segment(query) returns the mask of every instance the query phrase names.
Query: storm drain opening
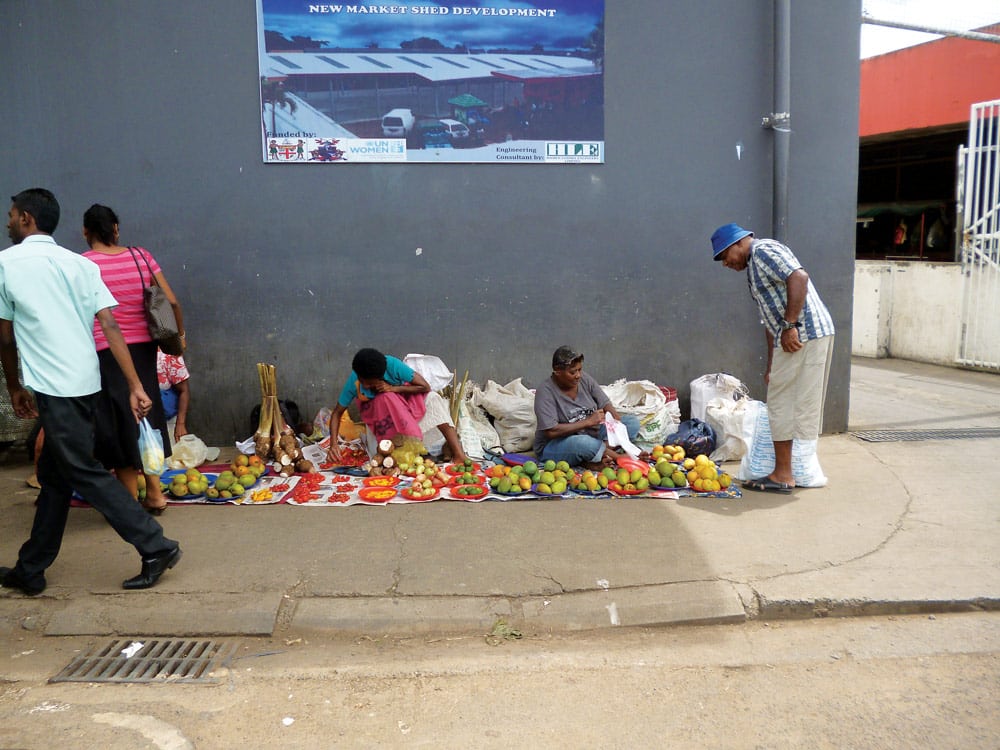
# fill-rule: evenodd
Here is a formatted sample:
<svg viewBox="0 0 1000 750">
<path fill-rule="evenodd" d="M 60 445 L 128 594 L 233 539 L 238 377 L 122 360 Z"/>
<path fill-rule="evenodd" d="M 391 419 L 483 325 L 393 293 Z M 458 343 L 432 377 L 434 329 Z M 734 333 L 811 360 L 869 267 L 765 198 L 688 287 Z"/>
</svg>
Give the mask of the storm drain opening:
<svg viewBox="0 0 1000 750">
<path fill-rule="evenodd" d="M 237 644 L 225 644 L 207 640 L 115 639 L 102 646 L 98 646 L 75 658 L 48 682 L 143 683 L 217 684 L 220 680 L 212 674 L 218 666 L 225 666 L 235 651 Z"/>
<path fill-rule="evenodd" d="M 1000 428 L 958 428 L 952 429 L 896 430 L 872 430 L 852 432 L 851 434 L 860 439 L 871 442 L 919 441 L 957 439 L 975 439 L 1000 437 Z"/>
</svg>

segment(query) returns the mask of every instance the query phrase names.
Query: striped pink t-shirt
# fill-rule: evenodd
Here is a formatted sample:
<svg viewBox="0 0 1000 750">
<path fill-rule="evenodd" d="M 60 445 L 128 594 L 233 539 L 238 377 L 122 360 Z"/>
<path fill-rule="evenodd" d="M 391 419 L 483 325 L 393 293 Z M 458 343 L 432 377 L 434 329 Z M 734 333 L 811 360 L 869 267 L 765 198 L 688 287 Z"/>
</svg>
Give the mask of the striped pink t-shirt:
<svg viewBox="0 0 1000 750">
<path fill-rule="evenodd" d="M 112 311 L 127 344 L 151 342 L 143 302 L 143 288 L 150 283 L 150 269 L 153 274 L 160 272 L 159 265 L 149 252 L 142 248 L 136 248 L 133 254 L 127 249 L 115 255 L 90 250 L 82 254 L 99 266 L 102 279 L 118 303 Z M 97 352 L 106 349 L 109 345 L 98 322 L 95 317 L 94 334 Z M 144 259 L 148 260 L 149 268 Z"/>
</svg>

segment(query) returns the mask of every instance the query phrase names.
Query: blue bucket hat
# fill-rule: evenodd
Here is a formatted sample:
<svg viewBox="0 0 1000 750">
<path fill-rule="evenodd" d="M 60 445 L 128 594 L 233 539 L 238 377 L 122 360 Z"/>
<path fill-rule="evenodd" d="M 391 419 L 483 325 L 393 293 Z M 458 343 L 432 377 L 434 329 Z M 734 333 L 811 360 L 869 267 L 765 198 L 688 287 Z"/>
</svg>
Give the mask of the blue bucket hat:
<svg viewBox="0 0 1000 750">
<path fill-rule="evenodd" d="M 734 223 L 730 223 L 719 227 L 711 236 L 711 240 L 713 252 L 713 260 L 720 261 L 720 255 L 730 246 L 747 236 L 752 236 L 753 232 L 745 229 Z"/>
</svg>

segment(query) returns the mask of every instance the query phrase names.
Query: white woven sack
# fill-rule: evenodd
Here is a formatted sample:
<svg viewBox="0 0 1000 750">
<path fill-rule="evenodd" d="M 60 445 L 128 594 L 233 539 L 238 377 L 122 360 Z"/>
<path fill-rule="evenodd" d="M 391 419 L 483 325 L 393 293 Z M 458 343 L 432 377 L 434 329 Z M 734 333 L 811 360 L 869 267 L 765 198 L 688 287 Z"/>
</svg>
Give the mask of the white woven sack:
<svg viewBox="0 0 1000 750">
<path fill-rule="evenodd" d="M 748 446 L 735 477 L 741 481 L 768 476 L 774 470 L 775 457 L 766 404 L 759 401 L 750 401 L 747 405 L 743 423 L 743 440 Z M 817 457 L 818 440 L 793 440 L 792 449 L 792 470 L 796 485 L 802 487 L 823 487 L 829 481 L 823 472 Z"/>
<path fill-rule="evenodd" d="M 464 451 L 469 458 L 480 459 L 485 457 L 487 451 L 495 453 L 501 451 L 501 440 L 497 431 L 489 421 L 485 411 L 480 407 L 473 405 L 470 399 L 465 399 L 459 406 L 459 414 L 457 430 Z"/>
<path fill-rule="evenodd" d="M 418 353 L 408 353 L 402 361 L 423 377 L 434 391 L 439 391 L 453 383 L 454 375 L 439 357 L 432 355 L 426 355 Z"/>
<path fill-rule="evenodd" d="M 721 398 L 715 398 L 708 402 L 706 409 L 706 421 L 716 434 L 716 448 L 709 457 L 715 462 L 719 462 L 742 459 L 747 450 L 747 445 L 744 441 L 743 434 L 743 424 L 748 404 L 754 403 L 748 399 L 733 400 Z"/>
<path fill-rule="evenodd" d="M 630 381 L 621 379 L 602 388 L 619 414 L 632 414 L 640 419 L 640 430 L 636 438 L 637 442 L 650 445 L 663 444 L 667 436 L 675 431 L 680 421 L 679 407 L 675 399 L 668 402 L 662 390 L 655 384 L 648 380 Z"/>
<path fill-rule="evenodd" d="M 690 416 L 706 422 L 706 409 L 708 402 L 715 398 L 726 398 L 730 400 L 737 400 L 749 397 L 749 388 L 734 376 L 724 373 L 704 374 L 690 382 Z"/>
<path fill-rule="evenodd" d="M 510 452 L 532 450 L 537 422 L 534 411 L 534 393 L 523 385 L 520 378 L 502 386 L 491 380 L 487 382 L 485 389 L 474 388 L 471 400 L 474 405 L 481 407 L 494 418 L 494 426 L 499 436 L 503 451 Z"/>
</svg>

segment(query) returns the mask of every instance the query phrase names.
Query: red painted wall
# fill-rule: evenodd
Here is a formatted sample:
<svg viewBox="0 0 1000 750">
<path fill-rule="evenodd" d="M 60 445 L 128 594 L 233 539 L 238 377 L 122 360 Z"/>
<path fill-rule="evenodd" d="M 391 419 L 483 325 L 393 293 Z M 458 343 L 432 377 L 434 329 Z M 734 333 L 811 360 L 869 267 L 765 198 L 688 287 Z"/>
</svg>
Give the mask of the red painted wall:
<svg viewBox="0 0 1000 750">
<path fill-rule="evenodd" d="M 945 126 L 968 122 L 971 103 L 1000 99 L 1000 43 L 976 41 L 957 38 L 944 38 L 913 47 L 862 60 L 860 75 L 860 137 Z M 986 33 L 1000 34 L 1000 23 L 980 30 Z"/>
</svg>

